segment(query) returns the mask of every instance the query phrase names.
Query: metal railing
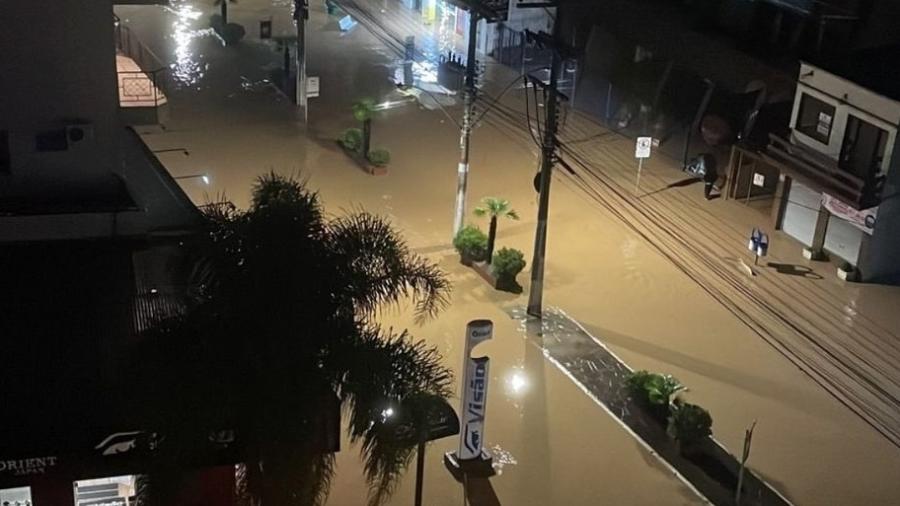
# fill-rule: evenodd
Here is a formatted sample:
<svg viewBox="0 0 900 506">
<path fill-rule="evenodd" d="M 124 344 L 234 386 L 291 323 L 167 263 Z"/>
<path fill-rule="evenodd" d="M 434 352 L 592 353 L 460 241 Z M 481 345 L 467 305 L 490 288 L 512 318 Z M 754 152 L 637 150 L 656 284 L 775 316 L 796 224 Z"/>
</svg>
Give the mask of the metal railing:
<svg viewBox="0 0 900 506">
<path fill-rule="evenodd" d="M 117 73 L 120 107 L 159 107 L 167 102 L 165 90 L 167 81 L 167 68 L 155 54 L 140 42 L 129 27 L 123 25 L 117 16 L 114 16 L 115 30 L 115 40 L 117 55 L 125 56 L 135 63 L 138 68 L 134 69 L 119 69 Z"/>
</svg>

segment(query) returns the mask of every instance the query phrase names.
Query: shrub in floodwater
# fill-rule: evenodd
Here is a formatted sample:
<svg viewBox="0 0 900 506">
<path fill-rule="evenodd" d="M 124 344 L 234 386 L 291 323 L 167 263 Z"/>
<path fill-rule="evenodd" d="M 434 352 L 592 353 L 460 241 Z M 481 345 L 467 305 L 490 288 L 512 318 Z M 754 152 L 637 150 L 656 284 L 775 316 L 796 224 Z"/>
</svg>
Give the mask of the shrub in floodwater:
<svg viewBox="0 0 900 506">
<path fill-rule="evenodd" d="M 682 450 L 693 448 L 701 441 L 712 434 L 711 430 L 712 420 L 709 412 L 700 406 L 676 400 L 671 404 L 670 413 L 668 419 L 667 434 L 678 443 Z"/>
<path fill-rule="evenodd" d="M 665 420 L 669 413 L 669 406 L 675 400 L 675 396 L 687 388 L 671 375 L 664 375 L 643 370 L 631 372 L 626 379 L 626 385 L 630 393 L 635 400 L 649 407 L 652 415 L 661 421 Z"/>
<path fill-rule="evenodd" d="M 461 261 L 464 265 L 470 265 L 475 261 L 481 261 L 485 259 L 488 238 L 477 226 L 469 225 L 462 228 L 457 234 L 453 241 L 454 248 L 460 253 Z"/>
<path fill-rule="evenodd" d="M 385 149 L 374 149 L 369 152 L 367 157 L 369 162 L 373 165 L 377 167 L 383 167 L 387 165 L 390 161 L 390 152 Z"/>
<path fill-rule="evenodd" d="M 524 268 L 526 264 L 523 253 L 518 249 L 504 247 L 499 250 L 493 258 L 491 264 L 491 270 L 497 281 L 496 287 L 501 290 L 517 292 L 521 291 L 521 286 L 516 282 L 516 277 Z"/>
<path fill-rule="evenodd" d="M 338 141 L 344 149 L 354 152 L 358 152 L 362 146 L 363 134 L 361 129 L 357 128 L 347 128 L 342 134 Z"/>
</svg>

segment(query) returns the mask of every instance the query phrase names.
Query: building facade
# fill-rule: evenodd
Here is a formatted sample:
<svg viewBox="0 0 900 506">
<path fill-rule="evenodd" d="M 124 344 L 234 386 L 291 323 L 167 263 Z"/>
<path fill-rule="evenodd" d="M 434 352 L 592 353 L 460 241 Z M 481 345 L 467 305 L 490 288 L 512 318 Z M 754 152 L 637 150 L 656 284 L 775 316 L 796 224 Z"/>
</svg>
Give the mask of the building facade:
<svg viewBox="0 0 900 506">
<path fill-rule="evenodd" d="M 897 72 L 899 46 L 886 46 L 857 52 L 847 57 L 818 63 L 801 62 L 789 127 L 787 134 L 769 134 L 770 142 L 762 151 L 755 154 L 738 146 L 733 154 L 729 188 L 730 196 L 747 200 L 771 198 L 772 225 L 798 240 L 804 247 L 805 256 L 813 260 L 830 258 L 854 266 L 863 281 L 896 283 L 900 274 L 900 207 L 894 203 L 899 182 L 897 132 L 900 119 L 900 76 Z"/>
</svg>

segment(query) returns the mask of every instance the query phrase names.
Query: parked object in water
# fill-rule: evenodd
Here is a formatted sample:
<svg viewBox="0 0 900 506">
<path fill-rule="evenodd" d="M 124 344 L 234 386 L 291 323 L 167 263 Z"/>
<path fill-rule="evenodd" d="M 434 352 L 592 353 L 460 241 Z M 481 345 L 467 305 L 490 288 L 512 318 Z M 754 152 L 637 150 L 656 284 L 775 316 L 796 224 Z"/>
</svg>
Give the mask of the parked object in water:
<svg viewBox="0 0 900 506">
<path fill-rule="evenodd" d="M 704 183 L 704 196 L 708 201 L 712 197 L 711 193 L 718 178 L 717 163 L 714 155 L 710 153 L 701 153 L 691 160 L 685 168 L 685 171 L 700 177 Z"/>
</svg>

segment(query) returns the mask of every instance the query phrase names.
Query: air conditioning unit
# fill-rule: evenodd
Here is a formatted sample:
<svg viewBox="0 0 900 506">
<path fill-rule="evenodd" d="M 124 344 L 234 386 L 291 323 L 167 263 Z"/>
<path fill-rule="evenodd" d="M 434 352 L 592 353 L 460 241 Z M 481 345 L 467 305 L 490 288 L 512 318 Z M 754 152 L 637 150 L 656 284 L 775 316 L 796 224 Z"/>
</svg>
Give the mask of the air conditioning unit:
<svg viewBox="0 0 900 506">
<path fill-rule="evenodd" d="M 66 137 L 69 149 L 77 148 L 80 144 L 89 144 L 93 141 L 94 135 L 93 126 L 88 123 L 82 123 L 78 124 L 70 124 L 65 127 Z"/>
</svg>

